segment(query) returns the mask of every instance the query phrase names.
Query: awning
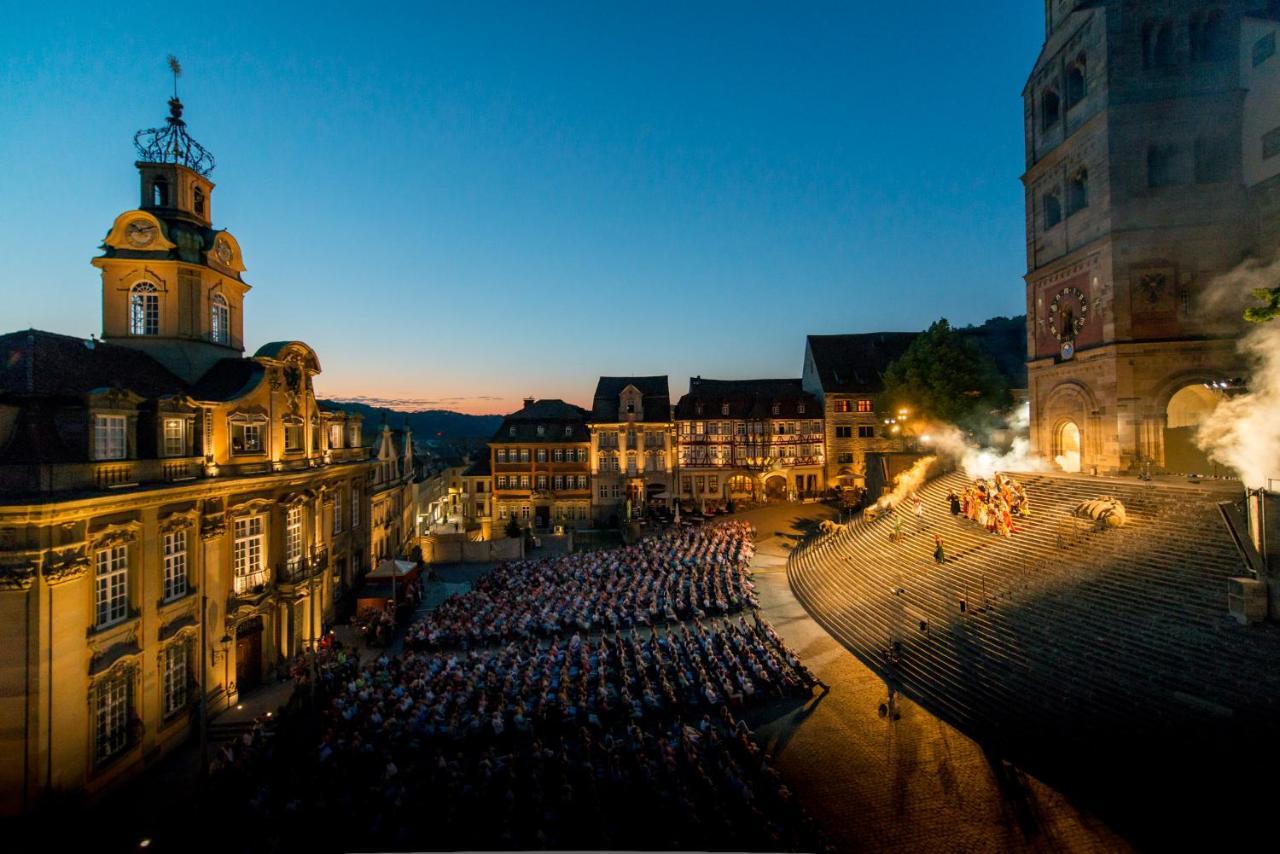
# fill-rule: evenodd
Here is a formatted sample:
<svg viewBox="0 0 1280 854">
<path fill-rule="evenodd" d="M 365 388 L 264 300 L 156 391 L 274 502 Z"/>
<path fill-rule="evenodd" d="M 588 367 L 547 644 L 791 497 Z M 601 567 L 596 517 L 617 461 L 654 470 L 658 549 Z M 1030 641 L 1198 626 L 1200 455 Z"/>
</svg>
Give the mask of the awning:
<svg viewBox="0 0 1280 854">
<path fill-rule="evenodd" d="M 417 570 L 417 564 L 413 562 L 390 559 L 384 559 L 377 568 L 366 576 L 366 580 L 390 579 L 394 578 L 398 579 L 406 577 Z"/>
</svg>

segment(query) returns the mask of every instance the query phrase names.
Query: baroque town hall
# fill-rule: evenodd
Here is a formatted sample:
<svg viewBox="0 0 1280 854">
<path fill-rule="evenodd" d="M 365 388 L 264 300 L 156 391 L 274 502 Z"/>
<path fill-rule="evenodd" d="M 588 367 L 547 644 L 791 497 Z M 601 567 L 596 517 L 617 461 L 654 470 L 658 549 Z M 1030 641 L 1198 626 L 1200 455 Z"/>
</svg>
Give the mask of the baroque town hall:
<svg viewBox="0 0 1280 854">
<path fill-rule="evenodd" d="M 101 271 L 103 337 L 96 341 L 28 329 L 0 336 L 0 813 L 29 810 L 44 793 L 55 790 L 96 791 L 145 764 L 185 738 L 200 710 L 201 690 L 216 713 L 316 639 L 333 616 L 336 597 L 351 587 L 374 559 L 401 551 L 385 538 L 412 534 L 412 503 L 401 495 L 412 476 L 410 441 L 393 455 L 386 434 L 379 459 L 372 459 L 357 417 L 319 409 L 311 383 L 321 367 L 316 353 L 301 341 L 273 341 L 244 357 L 245 264 L 236 236 L 212 225 L 212 157 L 188 135 L 176 96 L 166 126 L 138 135 L 140 205 L 117 216 L 93 265 Z"/>
</svg>

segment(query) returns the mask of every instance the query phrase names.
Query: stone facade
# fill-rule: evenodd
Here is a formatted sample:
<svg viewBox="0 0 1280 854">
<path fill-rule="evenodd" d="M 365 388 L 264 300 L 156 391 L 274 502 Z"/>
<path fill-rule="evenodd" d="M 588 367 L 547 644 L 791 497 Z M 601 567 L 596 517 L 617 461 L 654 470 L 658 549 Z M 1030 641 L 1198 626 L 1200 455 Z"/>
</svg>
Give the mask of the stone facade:
<svg viewBox="0 0 1280 854">
<path fill-rule="evenodd" d="M 150 763 L 188 736 L 205 697 L 210 714 L 225 708 L 320 636 L 334 616 L 335 599 L 354 584 L 370 550 L 367 489 L 372 467 L 356 418 L 319 409 L 312 384 L 321 364 L 309 346 L 297 341 L 267 343 L 249 359 L 242 356 L 243 262 L 238 242 L 208 219 L 213 185 L 204 174 L 181 163 L 139 163 L 143 206 L 117 217 L 94 264 L 102 273 L 103 339 L 96 341 L 30 330 L 0 336 L 0 504 L 0 813 L 26 812 L 54 791 L 99 791 Z"/>
<path fill-rule="evenodd" d="M 646 377 L 600 377 L 594 396 L 590 429 L 592 453 L 592 516 L 599 522 L 608 523 L 611 518 L 624 519 L 629 505 L 633 514 L 640 514 L 651 501 L 667 505 L 674 493 L 675 435 L 667 376 Z"/>
<path fill-rule="evenodd" d="M 1212 280 L 1251 257 L 1271 257 L 1275 243 L 1263 241 L 1257 201 L 1244 185 L 1242 160 L 1241 25 L 1243 14 L 1261 3 L 1219 3 L 1211 10 L 1196 2 L 1054 2 L 1047 4 L 1047 40 L 1024 91 L 1026 153 L 1027 341 L 1033 443 L 1038 452 L 1072 469 L 1112 473 L 1139 468 L 1206 471 L 1209 464 L 1190 447 L 1175 460 L 1165 453 L 1215 406 L 1213 395 L 1238 384 L 1246 369 L 1233 344 L 1243 325 L 1238 313 L 1214 309 L 1203 299 Z"/>
<path fill-rule="evenodd" d="M 548 531 L 556 526 L 589 527 L 591 514 L 590 440 L 587 424 L 590 412 L 558 399 L 536 400 L 528 398 L 521 409 L 506 416 L 490 443 L 490 462 L 493 480 L 493 507 L 496 514 L 493 524 L 500 532 L 512 517 L 524 528 Z"/>
</svg>

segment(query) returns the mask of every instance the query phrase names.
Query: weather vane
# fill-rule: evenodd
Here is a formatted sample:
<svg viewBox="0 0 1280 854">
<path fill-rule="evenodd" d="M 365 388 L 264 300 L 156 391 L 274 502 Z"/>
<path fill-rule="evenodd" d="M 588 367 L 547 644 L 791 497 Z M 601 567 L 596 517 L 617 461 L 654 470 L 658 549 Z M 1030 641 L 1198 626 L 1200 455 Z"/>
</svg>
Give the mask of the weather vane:
<svg viewBox="0 0 1280 854">
<path fill-rule="evenodd" d="M 175 55 L 171 54 L 167 58 L 167 64 L 173 75 L 174 91 L 174 98 L 178 98 L 177 82 L 182 73 L 182 68 L 180 63 Z"/>
</svg>

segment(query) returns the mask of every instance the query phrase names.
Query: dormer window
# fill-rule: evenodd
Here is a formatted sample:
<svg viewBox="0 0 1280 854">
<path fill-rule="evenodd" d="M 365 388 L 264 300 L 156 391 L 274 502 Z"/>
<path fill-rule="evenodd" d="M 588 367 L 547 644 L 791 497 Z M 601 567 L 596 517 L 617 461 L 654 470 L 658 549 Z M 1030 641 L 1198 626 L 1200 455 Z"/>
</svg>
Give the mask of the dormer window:
<svg viewBox="0 0 1280 854">
<path fill-rule="evenodd" d="M 781 411 L 781 407 L 780 403 L 773 403 L 771 411 L 774 416 L 780 415 Z"/>
<path fill-rule="evenodd" d="M 233 454 L 259 454 L 265 450 L 264 441 L 264 429 L 266 422 L 264 418 L 255 418 L 251 420 L 241 420 L 245 416 L 235 416 L 231 422 L 231 450 Z"/>
<path fill-rule="evenodd" d="M 537 436 L 541 437 L 545 435 L 545 429 L 544 425 L 539 424 L 536 428 L 536 432 Z"/>
<path fill-rule="evenodd" d="M 727 403 L 722 403 L 721 408 L 721 415 L 728 416 L 730 413 L 730 405 Z"/>
<path fill-rule="evenodd" d="M 572 436 L 572 425 L 566 425 L 564 429 L 564 436 L 568 437 Z"/>
<path fill-rule="evenodd" d="M 159 301 L 157 288 L 149 282 L 142 282 L 133 286 L 130 292 L 129 309 L 130 333 L 139 336 L 155 336 L 159 334 Z"/>
<path fill-rule="evenodd" d="M 187 441 L 186 420 L 182 418 L 165 418 L 163 422 L 163 452 L 165 457 L 181 457 L 187 455 Z"/>
<path fill-rule="evenodd" d="M 94 460 L 123 460 L 127 457 L 126 425 L 126 417 L 121 415 L 96 415 L 94 421 Z"/>
<path fill-rule="evenodd" d="M 704 408 L 702 403 L 697 403 L 695 406 L 695 413 L 699 416 L 703 414 L 703 408 Z"/>
<path fill-rule="evenodd" d="M 797 414 L 804 414 L 806 411 L 806 407 L 804 403 L 799 403 L 797 406 Z"/>
<path fill-rule="evenodd" d="M 229 308 L 225 296 L 216 293 L 212 298 L 211 303 L 210 319 L 211 339 L 215 344 L 226 346 L 230 344 L 229 317 Z"/>
<path fill-rule="evenodd" d="M 626 405 L 625 410 L 627 414 L 635 414 L 635 406 L 634 402 L 627 402 Z"/>
<path fill-rule="evenodd" d="M 509 436 L 514 437 L 516 434 L 516 427 L 514 424 L 509 426 Z"/>
</svg>

